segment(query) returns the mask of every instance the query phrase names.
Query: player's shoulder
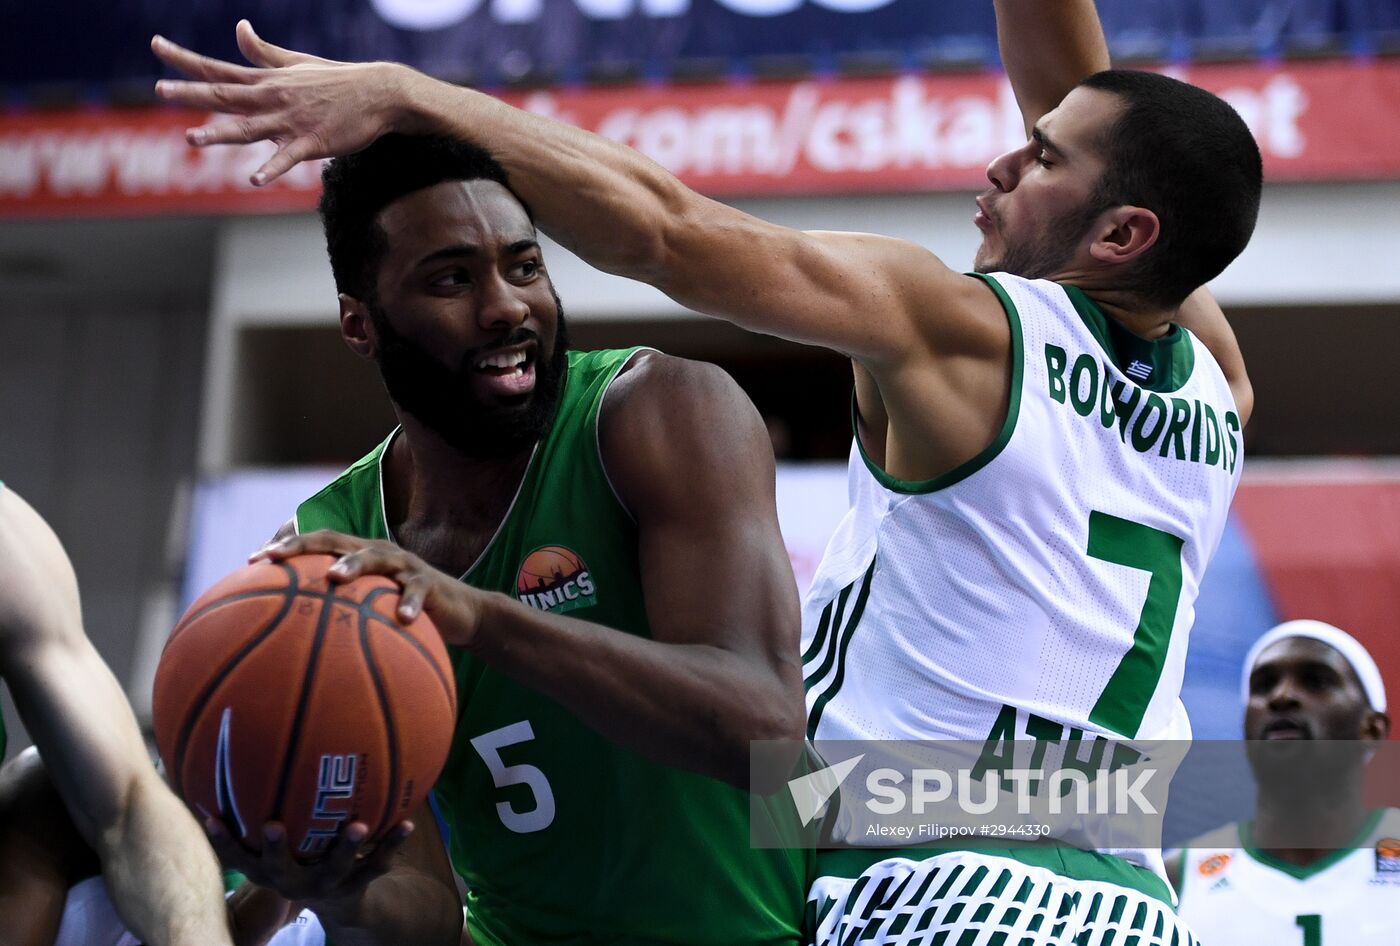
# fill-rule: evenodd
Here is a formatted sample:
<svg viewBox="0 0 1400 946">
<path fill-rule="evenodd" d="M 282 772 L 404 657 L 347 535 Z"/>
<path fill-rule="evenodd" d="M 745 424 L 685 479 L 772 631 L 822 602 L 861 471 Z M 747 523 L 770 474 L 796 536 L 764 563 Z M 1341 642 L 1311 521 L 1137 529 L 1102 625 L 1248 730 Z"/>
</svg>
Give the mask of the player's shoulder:
<svg viewBox="0 0 1400 946">
<path fill-rule="evenodd" d="M 603 406 L 601 422 L 606 425 L 652 424 L 658 421 L 673 428 L 688 419 L 707 417 L 718 420 L 731 419 L 733 414 L 753 412 L 752 404 L 734 379 L 720 367 L 710 363 L 671 355 L 652 349 L 640 349 L 621 366 L 609 388 Z"/>
<path fill-rule="evenodd" d="M 914 353 L 925 352 L 934 359 L 983 359 L 1002 363 L 1012 343 L 1010 314 L 1014 312 L 1014 306 L 1005 290 L 995 277 L 974 273 L 945 270 L 924 292 L 913 318 L 926 345 L 914 348 Z"/>
<path fill-rule="evenodd" d="M 638 352 L 614 379 L 599 414 L 599 444 L 602 463 L 625 505 L 636 511 L 635 504 L 644 496 L 660 499 L 668 491 L 696 496 L 709 485 L 733 488 L 735 479 L 751 475 L 773 479 L 773 454 L 761 416 L 740 386 L 719 366 L 649 350 Z"/>
</svg>

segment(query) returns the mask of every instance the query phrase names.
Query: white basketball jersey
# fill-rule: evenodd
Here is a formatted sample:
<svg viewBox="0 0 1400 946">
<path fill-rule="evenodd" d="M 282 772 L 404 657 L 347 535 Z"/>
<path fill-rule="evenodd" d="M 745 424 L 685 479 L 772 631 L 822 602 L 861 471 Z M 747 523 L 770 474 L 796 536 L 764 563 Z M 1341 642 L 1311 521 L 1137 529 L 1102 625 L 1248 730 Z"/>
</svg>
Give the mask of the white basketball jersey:
<svg viewBox="0 0 1400 946">
<path fill-rule="evenodd" d="M 1000 274 L 984 278 L 1000 297 L 1012 327 L 1013 371 L 1008 416 L 997 440 L 971 462 L 929 482 L 894 480 L 865 456 L 857 439 L 849 465 L 850 509 L 832 538 L 804 604 L 803 653 L 810 737 L 819 740 L 929 740 L 1092 739 L 1094 734 L 1150 740 L 1189 738 L 1190 730 L 1179 695 L 1198 584 L 1220 540 L 1241 469 L 1241 426 L 1225 377 L 1205 347 L 1179 326 L 1154 343 L 1138 339 L 1107 319 L 1081 292 L 1051 282 Z M 1118 365 L 1131 345 L 1136 359 Z"/>
<path fill-rule="evenodd" d="M 111 901 L 103 878 L 99 875 L 83 880 L 69 889 L 54 946 L 141 946 L 141 941 L 126 928 Z M 326 946 L 326 937 L 318 917 L 309 910 L 302 910 L 292 921 L 273 934 L 265 946 Z"/>
<path fill-rule="evenodd" d="M 1232 825 L 1210 835 L 1184 853 L 1180 891 L 1180 916 L 1204 946 L 1376 946 L 1400 942 L 1400 812 L 1393 809 L 1375 813 L 1355 847 L 1335 851 L 1307 868 L 1284 863 L 1252 848 L 1239 826 Z"/>
</svg>

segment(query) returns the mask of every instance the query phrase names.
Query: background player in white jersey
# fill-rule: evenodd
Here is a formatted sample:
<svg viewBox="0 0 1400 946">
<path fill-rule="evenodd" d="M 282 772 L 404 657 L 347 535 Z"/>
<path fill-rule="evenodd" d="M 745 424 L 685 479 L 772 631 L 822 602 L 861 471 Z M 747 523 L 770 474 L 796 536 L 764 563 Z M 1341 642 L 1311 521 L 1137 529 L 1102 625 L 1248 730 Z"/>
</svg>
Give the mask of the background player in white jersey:
<svg viewBox="0 0 1400 946">
<path fill-rule="evenodd" d="M 254 177 L 263 184 L 302 160 L 358 150 L 388 131 L 444 134 L 489 147 L 544 231 L 600 268 L 649 282 L 687 306 L 752 329 L 833 348 L 855 358 L 858 449 L 851 459 L 853 511 L 834 540 L 814 585 L 805 632 L 810 733 L 818 738 L 962 738 L 998 745 L 1024 735 L 1058 739 L 1095 734 L 1158 738 L 1190 734 L 1177 699 L 1197 583 L 1218 542 L 1238 477 L 1243 413 L 1214 357 L 1177 323 L 1196 317 L 1221 327 L 1213 302 L 1191 294 L 1241 253 L 1254 227 L 1261 185 L 1260 153 L 1239 116 L 1216 96 L 1162 76 L 1107 70 L 1101 31 L 1088 1 L 999 6 L 1007 67 L 1033 131 L 1025 144 L 993 161 L 975 220 L 984 235 L 975 276 L 956 273 L 922 247 L 865 233 L 800 232 L 764 222 L 694 193 L 659 166 L 623 146 L 393 64 L 339 64 L 266 44 L 242 22 L 238 44 L 256 69 L 205 59 L 157 39 L 155 52 L 197 81 L 158 84 L 167 100 L 242 114 L 190 131 L 196 145 L 272 139 L 281 147 Z M 946 872 L 940 884 L 870 883 L 839 877 L 815 895 L 821 939 L 900 934 L 870 925 L 915 895 L 916 929 L 956 940 L 994 928 L 1020 942 L 1059 942 L 1136 929 L 1144 946 L 1178 939 L 1166 884 L 1150 871 L 1108 854 L 1069 852 L 1037 866 L 998 856 L 948 854 L 919 863 L 879 855 L 854 870 Z"/>
<path fill-rule="evenodd" d="M 1180 914 L 1203 943 L 1239 946 L 1369 946 L 1396 942 L 1400 905 L 1400 811 L 1369 809 L 1363 801 L 1364 772 L 1370 747 L 1387 739 L 1390 726 L 1383 680 L 1374 661 L 1361 644 L 1344 631 L 1319 621 L 1297 620 L 1280 625 L 1263 636 L 1250 651 L 1244 667 L 1244 738 L 1255 742 L 1306 741 L 1297 751 L 1257 751 L 1250 754 L 1258 788 L 1255 816 L 1251 822 L 1228 825 L 1195 840 L 1168 861 L 1180 897 Z M 1334 740 L 1329 746 L 1315 746 L 1317 740 Z"/>
<path fill-rule="evenodd" d="M 96 854 L 94 858 L 126 923 L 153 946 L 229 946 L 217 864 L 199 826 L 162 782 L 148 755 L 134 716 L 118 684 L 84 633 L 75 574 L 64 550 L 47 523 L 13 491 L 0 484 L 0 677 L 7 683 L 26 726 L 46 762 L 63 811 Z M 45 841 L 33 838 L 10 793 L 0 791 L 0 942 L 10 946 L 52 943 L 64 889 L 54 890 L 47 877 L 30 869 L 25 850 Z M 3 756 L 3 723 L 0 719 L 0 752 Z"/>
</svg>

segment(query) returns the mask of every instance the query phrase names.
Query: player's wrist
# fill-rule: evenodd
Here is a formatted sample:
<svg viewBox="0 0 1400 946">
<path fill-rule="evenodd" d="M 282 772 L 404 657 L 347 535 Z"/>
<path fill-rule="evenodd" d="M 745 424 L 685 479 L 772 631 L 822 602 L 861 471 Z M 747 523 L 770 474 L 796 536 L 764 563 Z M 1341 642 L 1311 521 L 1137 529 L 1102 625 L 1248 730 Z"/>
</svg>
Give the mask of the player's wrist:
<svg viewBox="0 0 1400 946">
<path fill-rule="evenodd" d="M 480 653 L 488 649 L 492 640 L 490 629 L 501 626 L 502 622 L 510 622 L 512 609 L 525 606 L 506 595 L 498 592 L 487 592 L 468 586 L 462 586 L 462 592 L 469 598 L 462 610 L 466 618 L 461 629 L 465 648 L 470 651 Z"/>
<path fill-rule="evenodd" d="M 397 63 L 380 63 L 387 69 L 382 78 L 382 87 L 388 90 L 386 113 L 383 120 L 386 133 L 395 133 L 419 135 L 444 133 L 447 120 L 448 107 L 443 101 L 444 93 L 456 90 L 451 84 L 433 78 L 413 68 Z"/>
</svg>

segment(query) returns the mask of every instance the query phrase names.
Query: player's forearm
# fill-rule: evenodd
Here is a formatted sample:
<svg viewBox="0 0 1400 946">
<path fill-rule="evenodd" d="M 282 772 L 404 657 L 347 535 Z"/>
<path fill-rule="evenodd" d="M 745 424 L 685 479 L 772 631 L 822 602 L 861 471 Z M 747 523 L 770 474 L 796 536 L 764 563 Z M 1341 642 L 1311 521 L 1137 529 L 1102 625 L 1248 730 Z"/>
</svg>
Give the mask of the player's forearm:
<svg viewBox="0 0 1400 946">
<path fill-rule="evenodd" d="M 230 942 L 220 869 L 202 831 L 181 803 L 162 785 L 153 770 L 137 778 L 127 793 L 127 804 L 122 816 L 110 826 L 99 826 L 94 841 L 103 869 L 103 875 L 114 904 L 127 925 L 150 946 L 224 946 Z"/>
<path fill-rule="evenodd" d="M 1242 423 L 1247 423 L 1252 413 L 1254 395 L 1244 359 L 1237 338 L 1222 309 L 1208 288 L 1203 286 L 1188 296 L 1179 309 L 1175 321 L 1198 337 L 1216 359 L 1230 387 Z"/>
<path fill-rule="evenodd" d="M 754 660 L 716 646 L 659 642 L 569 617 L 541 612 L 501 595 L 489 595 L 472 650 L 493 667 L 551 697 L 604 736 L 655 761 L 703 773 L 742 788 L 749 788 L 751 740 L 801 739 L 803 724 L 800 672 L 795 663 L 789 667 L 790 679 Z"/>
<path fill-rule="evenodd" d="M 1096 72 L 1109 68 L 1110 62 L 1106 43 L 1093 0 L 994 0 L 1001 57 L 1028 131 L 1041 116 L 1055 107 L 1079 81 Z"/>
<path fill-rule="evenodd" d="M 512 188 L 526 201 L 543 231 L 599 269 L 652 283 L 664 279 L 669 254 L 668 233 L 680 231 L 687 215 L 704 212 L 709 203 L 660 166 L 634 150 L 603 137 L 510 106 L 480 92 L 453 86 L 405 69 L 401 72 L 395 128 L 406 132 L 440 134 L 484 147 L 507 169 Z"/>
<path fill-rule="evenodd" d="M 306 906 L 316 913 L 326 931 L 327 942 L 342 946 L 458 946 L 463 922 L 461 905 L 455 890 L 449 890 L 434 878 L 411 871 L 398 871 L 379 877 L 353 896 L 335 900 L 306 902 Z M 420 830 L 435 830 L 435 825 L 426 824 Z"/>
</svg>

